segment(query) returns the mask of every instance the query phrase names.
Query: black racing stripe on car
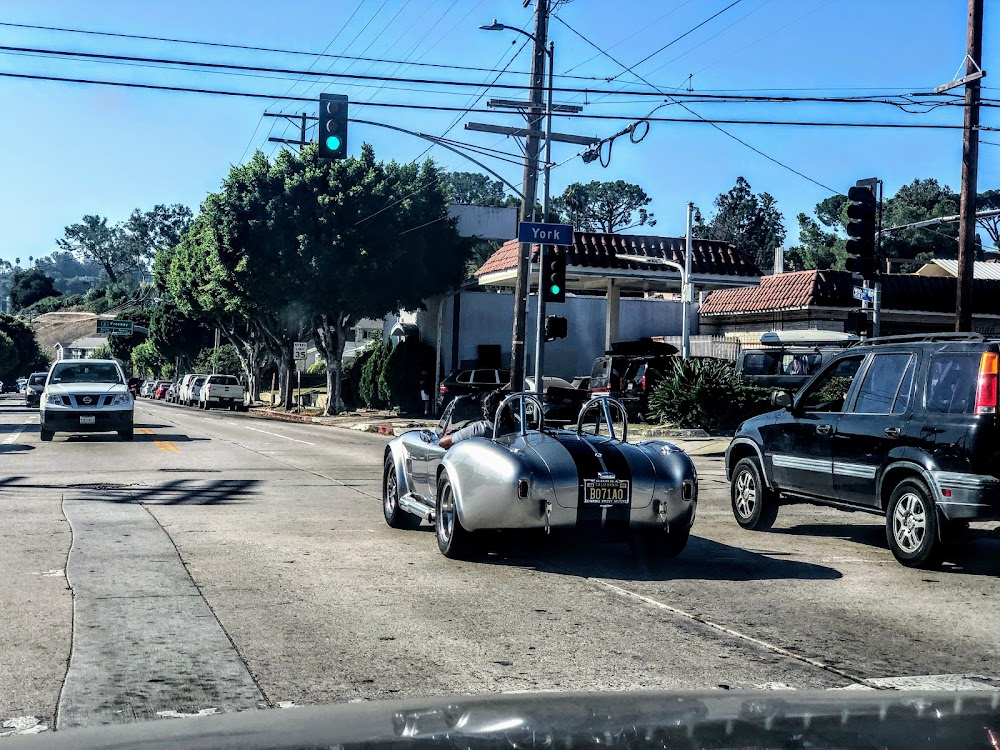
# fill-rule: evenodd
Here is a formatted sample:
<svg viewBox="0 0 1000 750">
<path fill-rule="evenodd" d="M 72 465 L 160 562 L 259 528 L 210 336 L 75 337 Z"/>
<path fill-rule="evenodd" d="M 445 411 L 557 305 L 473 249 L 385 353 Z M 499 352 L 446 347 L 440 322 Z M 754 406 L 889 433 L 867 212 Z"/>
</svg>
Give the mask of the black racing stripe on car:
<svg viewBox="0 0 1000 750">
<path fill-rule="evenodd" d="M 603 469 L 592 448 L 583 440 L 574 434 L 558 436 L 557 441 L 567 450 L 576 467 L 577 473 L 577 511 L 576 524 L 577 528 L 599 529 L 601 527 L 602 511 L 600 506 L 586 505 L 583 501 L 584 478 L 596 478 Z"/>
<path fill-rule="evenodd" d="M 614 474 L 616 478 L 628 480 L 632 491 L 634 491 L 631 468 L 626 457 L 618 445 L 609 441 L 599 442 L 595 440 L 591 445 L 601 456 L 608 471 Z M 630 521 L 631 503 L 627 505 L 616 505 L 608 508 L 605 523 L 606 528 L 610 531 L 627 531 Z"/>
</svg>

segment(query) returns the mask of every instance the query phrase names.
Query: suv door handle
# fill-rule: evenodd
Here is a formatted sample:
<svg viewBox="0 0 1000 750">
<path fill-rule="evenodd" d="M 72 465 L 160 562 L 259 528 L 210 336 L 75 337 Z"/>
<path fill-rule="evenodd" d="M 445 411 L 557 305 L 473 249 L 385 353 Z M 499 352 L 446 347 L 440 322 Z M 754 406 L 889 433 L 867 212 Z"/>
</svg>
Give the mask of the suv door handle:
<svg viewBox="0 0 1000 750">
<path fill-rule="evenodd" d="M 899 427 L 889 427 L 884 430 L 884 434 L 888 437 L 892 438 L 896 438 L 900 436 L 901 432 Z"/>
<path fill-rule="evenodd" d="M 822 435 L 828 435 L 832 433 L 832 425 L 828 424 L 819 424 L 816 428 L 816 433 Z"/>
</svg>

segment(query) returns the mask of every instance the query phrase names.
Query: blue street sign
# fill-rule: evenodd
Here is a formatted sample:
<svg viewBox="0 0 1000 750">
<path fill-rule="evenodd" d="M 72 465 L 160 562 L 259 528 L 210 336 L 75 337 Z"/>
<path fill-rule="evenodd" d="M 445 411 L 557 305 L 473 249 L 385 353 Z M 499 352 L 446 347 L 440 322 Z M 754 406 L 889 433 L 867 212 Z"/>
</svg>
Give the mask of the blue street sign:
<svg viewBox="0 0 1000 750">
<path fill-rule="evenodd" d="M 531 222 L 520 222 L 518 229 L 518 241 L 523 243 L 542 244 L 548 244 L 560 246 L 572 246 L 574 234 L 572 225 L 554 224 Z"/>
</svg>

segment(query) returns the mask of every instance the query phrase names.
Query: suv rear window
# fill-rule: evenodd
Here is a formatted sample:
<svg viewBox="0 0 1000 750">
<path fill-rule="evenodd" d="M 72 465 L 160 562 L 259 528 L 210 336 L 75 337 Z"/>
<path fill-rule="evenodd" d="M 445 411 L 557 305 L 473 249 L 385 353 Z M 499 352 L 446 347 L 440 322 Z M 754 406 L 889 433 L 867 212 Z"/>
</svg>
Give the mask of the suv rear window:
<svg viewBox="0 0 1000 750">
<path fill-rule="evenodd" d="M 925 392 L 925 407 L 928 412 L 946 414 L 971 414 L 974 408 L 977 383 L 981 356 L 981 351 L 972 353 L 943 353 L 932 356 L 928 370 Z"/>
<path fill-rule="evenodd" d="M 46 373 L 41 375 L 34 375 L 30 376 L 29 383 L 31 385 L 44 385 L 47 375 Z"/>
<path fill-rule="evenodd" d="M 233 386 L 239 385 L 239 381 L 233 376 L 216 376 L 211 379 L 212 384 L 220 385 Z"/>
</svg>

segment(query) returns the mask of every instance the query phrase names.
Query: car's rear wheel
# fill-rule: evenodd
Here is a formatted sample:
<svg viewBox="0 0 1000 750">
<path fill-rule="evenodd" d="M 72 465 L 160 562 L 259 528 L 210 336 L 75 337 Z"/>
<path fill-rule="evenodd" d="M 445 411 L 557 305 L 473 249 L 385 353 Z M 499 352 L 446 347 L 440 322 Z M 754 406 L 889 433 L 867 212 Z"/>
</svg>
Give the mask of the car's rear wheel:
<svg viewBox="0 0 1000 750">
<path fill-rule="evenodd" d="M 937 512 L 930 492 L 923 481 L 914 476 L 902 481 L 893 491 L 886 510 L 886 531 L 888 546 L 896 560 L 907 567 L 922 568 L 937 566 L 941 561 L 942 546 L 938 539 L 938 523 Z"/>
<path fill-rule="evenodd" d="M 132 441 L 134 438 L 134 428 L 130 428 L 126 430 L 119 430 L 118 433 L 120 439 L 124 441 Z"/>
<path fill-rule="evenodd" d="M 442 473 L 438 485 L 435 522 L 435 534 L 439 549 L 445 556 L 451 559 L 461 559 L 467 557 L 471 551 L 472 541 L 472 534 L 463 527 L 458 516 L 453 487 L 446 473 Z"/>
<path fill-rule="evenodd" d="M 54 431 L 45 430 L 44 428 L 40 430 L 40 439 L 47 442 L 52 440 L 54 436 Z"/>
<path fill-rule="evenodd" d="M 768 530 L 776 519 L 779 508 L 776 493 L 766 487 L 758 460 L 754 457 L 748 457 L 740 460 L 734 469 L 731 484 L 731 499 L 734 516 L 741 527 L 750 530 Z"/>
<path fill-rule="evenodd" d="M 399 484 L 397 471 L 391 455 L 386 458 L 384 466 L 383 481 L 383 510 L 385 519 L 388 526 L 398 529 L 416 529 L 420 523 L 419 518 L 401 509 L 399 505 Z"/>
</svg>

